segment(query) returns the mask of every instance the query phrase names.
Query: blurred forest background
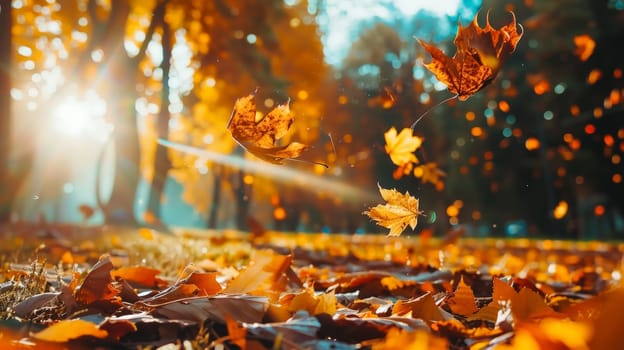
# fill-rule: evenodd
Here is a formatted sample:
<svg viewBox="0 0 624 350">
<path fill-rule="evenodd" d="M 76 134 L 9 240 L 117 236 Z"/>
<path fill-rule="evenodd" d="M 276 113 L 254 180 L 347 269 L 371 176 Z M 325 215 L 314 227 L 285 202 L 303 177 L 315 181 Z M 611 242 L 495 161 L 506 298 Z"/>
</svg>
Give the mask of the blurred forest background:
<svg viewBox="0 0 624 350">
<path fill-rule="evenodd" d="M 0 220 L 5 221 L 47 221 L 92 224 L 136 224 L 248 229 L 259 224 L 271 229 L 318 232 L 382 232 L 360 213 L 380 201 L 376 183 L 418 196 L 424 214 L 416 230 L 441 234 L 461 226 L 470 236 L 547 237 L 582 239 L 621 239 L 624 235 L 623 173 L 624 129 L 624 0 L 583 0 L 439 1 L 444 8 L 403 7 L 403 1 L 262 0 L 0 0 Z M 512 10 L 525 31 L 522 40 L 493 83 L 466 101 L 455 101 L 437 107 L 417 125 L 415 133 L 425 139 L 417 157 L 444 171 L 446 176 L 426 167 L 404 176 L 385 154 L 383 133 L 393 126 L 400 130 L 450 94 L 422 65 L 430 59 L 415 38 L 434 43 L 451 56 L 458 22 L 467 25 L 481 8 L 479 23 L 485 25 L 486 11 L 494 28 L 510 22 Z M 296 119 L 287 138 L 314 146 L 302 158 L 328 164 L 328 168 L 308 163 L 289 162 L 280 168 L 269 164 L 251 170 L 239 164 L 253 161 L 233 140 L 225 128 L 235 100 L 257 89 L 258 110 L 265 112 L 289 100 Z M 205 150 L 200 156 L 158 146 L 159 138 Z"/>
</svg>

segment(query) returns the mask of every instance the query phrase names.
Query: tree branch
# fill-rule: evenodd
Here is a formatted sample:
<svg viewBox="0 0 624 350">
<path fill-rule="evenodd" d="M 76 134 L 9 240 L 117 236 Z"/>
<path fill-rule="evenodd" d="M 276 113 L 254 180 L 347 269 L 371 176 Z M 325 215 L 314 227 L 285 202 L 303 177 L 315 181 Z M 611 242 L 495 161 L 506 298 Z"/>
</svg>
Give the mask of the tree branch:
<svg viewBox="0 0 624 350">
<path fill-rule="evenodd" d="M 168 0 L 161 0 L 156 6 L 153 11 L 153 16 L 149 26 L 146 32 L 145 38 L 141 45 L 138 54 L 132 59 L 137 63 L 143 59 L 146 53 L 148 46 L 152 39 L 156 28 L 160 26 L 162 27 L 164 23 L 164 17 L 166 5 L 168 2 Z"/>
</svg>

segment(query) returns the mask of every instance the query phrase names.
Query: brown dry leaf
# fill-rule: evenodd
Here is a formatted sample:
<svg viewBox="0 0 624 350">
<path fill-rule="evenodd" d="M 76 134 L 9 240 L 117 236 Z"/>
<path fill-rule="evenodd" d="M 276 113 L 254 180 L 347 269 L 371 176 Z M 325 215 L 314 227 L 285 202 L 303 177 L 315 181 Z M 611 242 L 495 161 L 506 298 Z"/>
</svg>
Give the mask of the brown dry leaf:
<svg viewBox="0 0 624 350">
<path fill-rule="evenodd" d="M 99 326 L 99 328 L 108 332 L 108 336 L 113 339 L 118 340 L 129 333 L 136 332 L 138 328 L 136 324 L 130 320 L 126 319 L 122 319 L 113 317 L 108 317 Z"/>
<path fill-rule="evenodd" d="M 129 266 L 127 267 L 122 267 L 111 271 L 111 276 L 114 278 L 120 278 L 125 280 L 132 284 L 135 284 L 143 287 L 154 288 L 158 288 L 166 286 L 167 283 L 163 280 L 156 277 L 161 272 L 158 270 L 153 268 L 149 268 L 144 266 Z"/>
<path fill-rule="evenodd" d="M 282 164 L 284 159 L 291 159 L 299 157 L 304 150 L 308 149 L 306 145 L 295 142 L 290 143 L 284 146 L 277 146 L 276 143 L 279 139 L 286 135 L 293 121 L 293 115 L 290 110 L 288 103 L 283 105 L 279 105 L 259 120 L 256 117 L 255 93 L 247 96 L 237 99 L 231 117 L 227 124 L 227 128 L 231 133 L 232 137 L 244 148 L 251 153 L 261 159 L 276 164 Z"/>
<path fill-rule="evenodd" d="M 63 320 L 48 327 L 39 332 L 32 334 L 33 338 L 38 340 L 61 343 L 84 336 L 90 336 L 102 339 L 106 338 L 108 336 L 108 332 L 100 329 L 94 324 L 90 322 L 78 319 L 74 319 L 70 320 Z"/>
<path fill-rule="evenodd" d="M 252 323 L 261 322 L 265 316 L 269 306 L 268 298 L 262 296 L 240 295 L 231 295 L 219 294 L 214 296 L 177 299 L 173 301 L 155 306 L 151 314 L 158 317 L 164 317 L 171 320 L 180 320 L 196 322 L 200 324 L 208 320 L 213 320 L 224 324 L 226 315 L 239 322 Z"/>
<path fill-rule="evenodd" d="M 417 224 L 417 216 L 423 213 L 417 209 L 419 202 L 417 198 L 411 196 L 408 191 L 403 195 L 395 189 L 385 189 L 378 185 L 382 198 L 388 203 L 380 204 L 362 213 L 368 216 L 373 220 L 377 222 L 377 225 L 390 229 L 388 236 L 399 236 L 405 229 L 408 225 L 414 230 Z"/>
<path fill-rule="evenodd" d="M 523 34 L 523 30 L 518 34 L 515 16 L 512 11 L 512 22 L 495 30 L 489 23 L 489 15 L 486 15 L 486 26 L 482 29 L 478 23 L 478 13 L 470 24 L 464 28 L 460 24 L 454 41 L 457 51 L 451 59 L 443 53 L 440 49 L 421 40 L 418 41 L 432 57 L 431 63 L 425 65 L 436 77 L 440 81 L 446 85 L 451 92 L 456 94 L 460 100 L 465 100 L 488 85 L 497 75 L 503 63 L 515 49 L 518 42 Z"/>
<path fill-rule="evenodd" d="M 95 209 L 91 206 L 86 204 L 80 204 L 78 208 L 79 212 L 82 214 L 83 218 L 85 221 L 90 219 L 94 214 L 95 213 Z"/>
<path fill-rule="evenodd" d="M 471 287 L 465 283 L 462 276 L 455 291 L 453 296 L 447 300 L 447 302 L 453 313 L 463 316 L 468 316 L 473 314 L 478 311 L 474 294 Z"/>
<path fill-rule="evenodd" d="M 199 288 L 194 284 L 188 284 L 180 283 L 182 284 L 177 284 L 166 289 L 149 298 L 143 299 L 140 303 L 151 306 L 155 306 L 186 298 L 198 296 L 199 292 Z"/>
<path fill-rule="evenodd" d="M 98 262 L 90 269 L 81 285 L 77 289 L 75 293 L 76 301 L 80 304 L 87 305 L 100 300 L 110 300 L 116 297 L 119 292 L 112 284 L 111 272 L 113 269 L 113 265 L 108 255 L 107 255 L 100 258 Z"/>
</svg>

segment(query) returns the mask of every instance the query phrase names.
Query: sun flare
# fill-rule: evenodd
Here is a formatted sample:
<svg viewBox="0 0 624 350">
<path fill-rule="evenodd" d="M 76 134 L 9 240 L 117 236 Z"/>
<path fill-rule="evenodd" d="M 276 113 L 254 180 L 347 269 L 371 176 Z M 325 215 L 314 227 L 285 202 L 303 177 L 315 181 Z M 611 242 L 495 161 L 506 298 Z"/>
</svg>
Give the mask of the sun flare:
<svg viewBox="0 0 624 350">
<path fill-rule="evenodd" d="M 66 136 L 76 137 L 89 136 L 103 137 L 108 134 L 110 126 L 104 119 L 106 111 L 106 102 L 92 90 L 88 90 L 83 96 L 79 97 L 72 95 L 67 96 L 57 105 L 52 114 L 53 118 L 53 126 L 54 130 Z"/>
</svg>

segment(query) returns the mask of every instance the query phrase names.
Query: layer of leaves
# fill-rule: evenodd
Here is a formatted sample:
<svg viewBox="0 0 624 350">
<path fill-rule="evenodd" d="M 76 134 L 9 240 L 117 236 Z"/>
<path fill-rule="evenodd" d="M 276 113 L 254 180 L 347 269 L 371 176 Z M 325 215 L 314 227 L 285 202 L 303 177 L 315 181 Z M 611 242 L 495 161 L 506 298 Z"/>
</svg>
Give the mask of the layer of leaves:
<svg viewBox="0 0 624 350">
<path fill-rule="evenodd" d="M 166 235 L 153 231 L 133 234 L 125 231 L 124 245 L 119 245 L 117 234 L 100 237 L 96 243 L 78 242 L 63 249 L 37 251 L 49 262 L 60 261 L 68 251 L 86 263 L 70 265 L 6 263 L 0 271 L 0 298 L 13 313 L 0 323 L 0 344 L 5 347 L 40 348 L 136 348 L 184 345 L 192 349 L 225 347 L 247 349 L 354 349 L 358 348 L 391 349 L 399 346 L 414 349 L 580 349 L 617 348 L 621 337 L 615 325 L 622 323 L 624 291 L 617 278 L 621 268 L 622 247 L 600 243 L 586 243 L 452 239 L 427 239 L 427 243 L 409 238 L 361 235 L 357 236 L 265 233 L 254 248 L 246 243 L 249 236 L 231 233 L 215 238 L 214 233 Z M 183 247 L 188 250 L 186 265 L 174 269 L 154 268 L 149 266 L 169 266 L 160 261 L 169 259 L 166 251 L 176 252 Z M 43 277 L 44 287 L 18 299 L 9 299 L 23 283 Z M 27 251 L 26 240 L 19 246 L 4 243 L 0 246 Z M 128 253 L 140 250 L 140 257 Z M 64 242 L 63 234 L 54 237 Z M 77 246 L 90 248 L 77 251 Z M 204 252 L 197 256 L 193 249 Z"/>
</svg>

